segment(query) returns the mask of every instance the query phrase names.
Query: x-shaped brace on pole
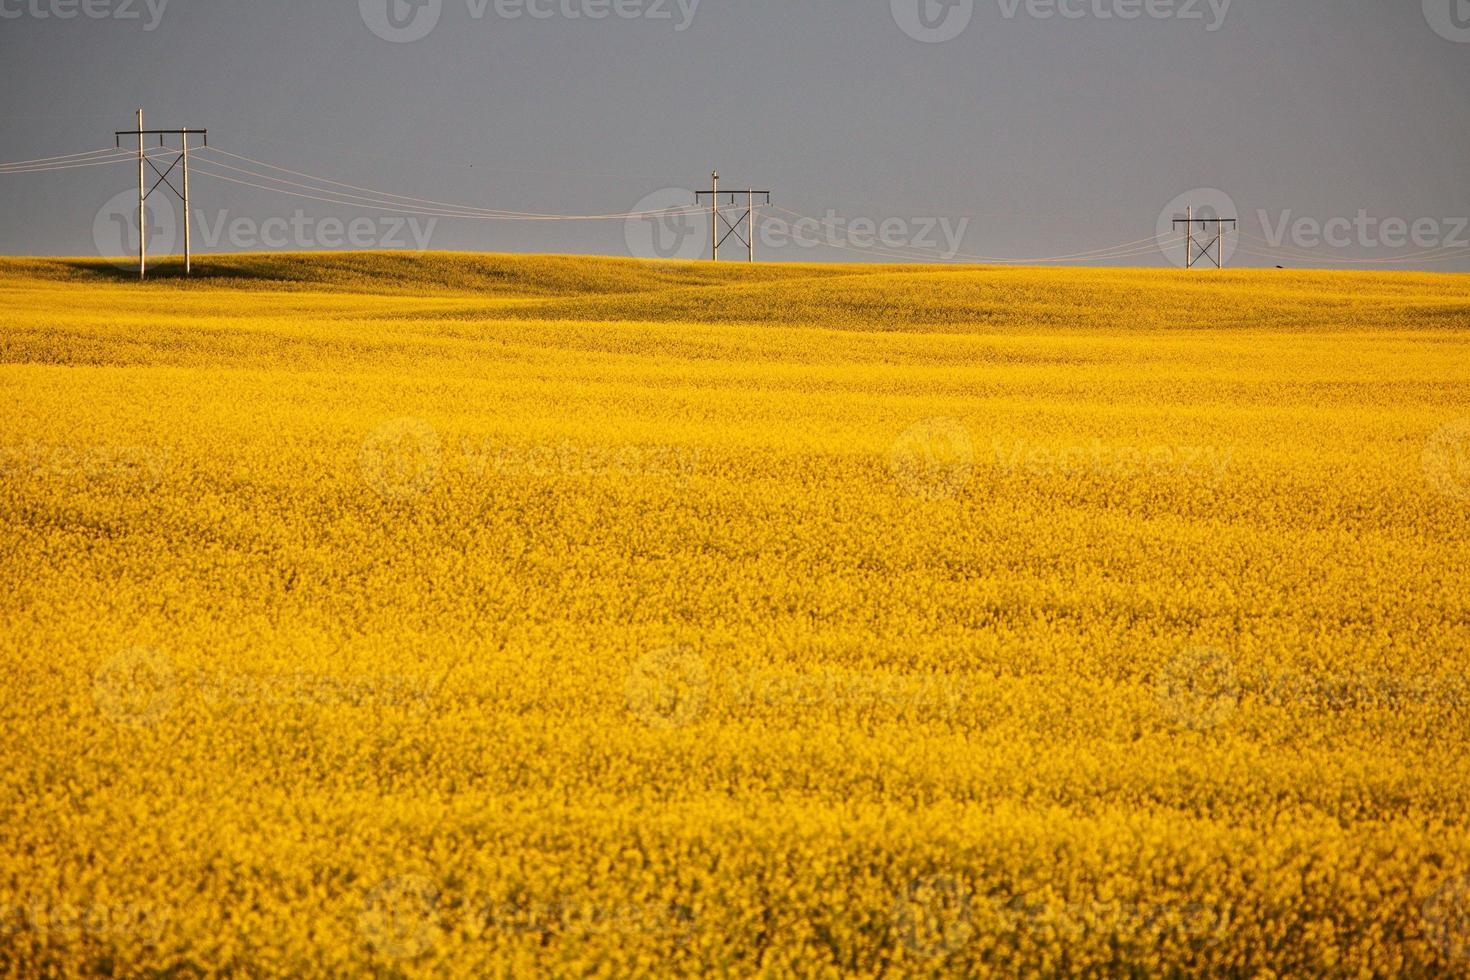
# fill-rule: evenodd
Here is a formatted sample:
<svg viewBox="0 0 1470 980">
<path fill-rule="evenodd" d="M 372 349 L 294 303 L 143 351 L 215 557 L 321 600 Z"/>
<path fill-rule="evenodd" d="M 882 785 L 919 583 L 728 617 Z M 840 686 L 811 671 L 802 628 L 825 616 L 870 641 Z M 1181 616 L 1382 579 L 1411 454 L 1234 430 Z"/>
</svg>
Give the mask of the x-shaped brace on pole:
<svg viewBox="0 0 1470 980">
<path fill-rule="evenodd" d="M 1224 226 L 1229 224 L 1234 231 L 1238 219 L 1228 219 L 1196 218 L 1192 220 L 1178 217 L 1173 223 L 1176 229 L 1181 223 L 1187 226 L 1197 222 L 1204 230 L 1212 224 L 1216 226 L 1216 236 L 1201 246 L 1196 243 L 1203 240 L 1190 237 L 1187 242 L 1187 252 L 1192 244 L 1198 252 L 1191 252 L 1188 257 L 1188 262 L 1191 266 L 1201 259 L 1211 259 L 1213 250 L 1213 258 L 1218 268 L 1223 268 L 1223 254 Z"/>
<path fill-rule="evenodd" d="M 1219 266 L 1219 253 L 1217 247 L 1221 240 L 1218 236 L 1216 238 L 1199 247 L 1194 260 L 1198 261 L 1202 259 L 1212 259 L 1212 249 L 1216 251 L 1213 259 Z"/>
<path fill-rule="evenodd" d="M 740 232 L 740 224 L 750 216 L 751 212 L 748 208 L 733 224 L 724 211 L 720 211 L 720 218 L 727 227 L 727 232 L 719 239 L 719 246 L 723 246 L 728 238 L 734 235 L 741 244 L 749 247 L 749 243 Z"/>
<path fill-rule="evenodd" d="M 158 181 L 149 190 L 144 196 L 145 200 L 164 183 L 182 200 L 183 194 L 168 181 L 168 176 L 184 160 L 181 152 L 167 171 L 160 171 L 150 158 L 144 157 L 149 166 L 159 177 Z"/>
<path fill-rule="evenodd" d="M 727 198 L 732 208 L 738 208 L 737 201 L 741 198 L 745 198 L 744 211 L 733 222 L 726 211 L 720 210 L 718 215 L 725 226 L 725 231 L 718 241 L 716 252 L 732 235 L 743 245 L 750 249 L 751 243 L 741 229 L 740 225 L 753 217 L 757 198 L 764 198 L 764 205 L 770 205 L 770 191 L 746 190 L 739 191 L 721 191 L 717 194 L 711 191 L 701 191 L 696 193 L 696 201 L 700 202 L 707 198 L 711 198 L 713 206 L 717 205 L 720 198 Z"/>
</svg>

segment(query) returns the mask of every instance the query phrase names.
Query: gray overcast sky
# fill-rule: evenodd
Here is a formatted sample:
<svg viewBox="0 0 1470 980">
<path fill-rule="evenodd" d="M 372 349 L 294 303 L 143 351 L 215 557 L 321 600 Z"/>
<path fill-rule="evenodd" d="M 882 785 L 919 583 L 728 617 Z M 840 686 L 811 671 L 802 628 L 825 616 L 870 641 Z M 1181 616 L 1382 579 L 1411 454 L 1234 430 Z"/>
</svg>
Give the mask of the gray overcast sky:
<svg viewBox="0 0 1470 980">
<path fill-rule="evenodd" d="M 835 211 L 835 226 L 798 234 L 859 248 L 799 248 L 766 227 L 764 259 L 859 260 L 875 226 L 884 228 L 880 252 L 1025 258 L 1066 254 L 1147 239 L 1175 200 L 1222 207 L 1208 189 L 1226 192 L 1247 234 L 1231 263 L 1308 265 L 1470 246 L 1470 0 L 882 0 L 147 0 L 0 0 L 0 163 L 102 148 L 146 106 L 148 127 L 208 126 L 213 146 L 296 170 L 404 195 L 525 212 L 625 213 L 665 187 L 704 188 L 715 165 L 725 186 L 772 188 L 776 204 L 819 219 Z M 335 245 L 339 229 L 322 218 L 371 218 L 361 244 L 413 246 L 416 231 L 432 249 L 621 253 L 705 248 L 705 221 L 536 223 L 443 219 L 395 231 L 382 212 L 266 193 L 205 176 L 202 154 L 194 181 L 197 245 L 202 251 Z M 109 200 L 137 183 L 127 164 L 0 176 L 0 253 L 93 254 L 121 235 L 104 220 Z M 1156 251 L 1117 263 L 1166 265 L 1172 258 Z M 1470 270 L 1464 253 L 1456 261 L 1405 265 Z M 1330 241 L 1318 242 L 1312 224 L 1331 222 Z M 1245 247 L 1290 256 L 1270 260 Z"/>
</svg>

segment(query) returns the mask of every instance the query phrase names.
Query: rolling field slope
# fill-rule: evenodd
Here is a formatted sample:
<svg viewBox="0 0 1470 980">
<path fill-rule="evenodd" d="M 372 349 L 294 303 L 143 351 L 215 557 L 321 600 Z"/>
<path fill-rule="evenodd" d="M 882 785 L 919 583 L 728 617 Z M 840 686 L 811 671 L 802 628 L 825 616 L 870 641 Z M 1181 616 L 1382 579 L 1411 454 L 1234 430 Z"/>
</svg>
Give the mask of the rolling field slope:
<svg viewBox="0 0 1470 980">
<path fill-rule="evenodd" d="M 679 265 L 584 258 L 360 255 L 211 257 L 201 278 L 136 283 L 105 262 L 0 259 L 0 670 L 0 969 L 12 975 L 206 973 L 921 975 L 1124 973 L 1470 976 L 1470 277 L 1405 274 Z"/>
</svg>

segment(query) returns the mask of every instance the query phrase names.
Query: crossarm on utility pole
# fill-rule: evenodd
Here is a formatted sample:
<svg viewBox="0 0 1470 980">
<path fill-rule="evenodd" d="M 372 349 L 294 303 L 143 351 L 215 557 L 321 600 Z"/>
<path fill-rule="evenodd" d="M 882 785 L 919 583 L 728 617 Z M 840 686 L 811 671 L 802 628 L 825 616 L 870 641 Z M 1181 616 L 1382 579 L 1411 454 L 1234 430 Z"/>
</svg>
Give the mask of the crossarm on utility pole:
<svg viewBox="0 0 1470 980">
<path fill-rule="evenodd" d="M 716 171 L 711 191 L 695 192 L 697 201 L 709 196 L 711 201 L 712 241 L 712 259 L 718 261 L 719 248 L 733 235 L 740 243 L 747 246 L 748 260 L 753 263 L 755 259 L 754 215 L 756 210 L 755 197 L 760 196 L 764 198 L 763 204 L 769 206 L 771 202 L 771 192 L 762 190 L 727 191 L 728 203 L 733 208 L 738 208 L 737 200 L 740 195 L 746 198 L 747 210 L 732 221 L 719 207 L 718 175 Z M 739 227 L 743 222 L 747 227 L 743 235 Z M 721 221 L 725 230 L 721 233 Z"/>
</svg>

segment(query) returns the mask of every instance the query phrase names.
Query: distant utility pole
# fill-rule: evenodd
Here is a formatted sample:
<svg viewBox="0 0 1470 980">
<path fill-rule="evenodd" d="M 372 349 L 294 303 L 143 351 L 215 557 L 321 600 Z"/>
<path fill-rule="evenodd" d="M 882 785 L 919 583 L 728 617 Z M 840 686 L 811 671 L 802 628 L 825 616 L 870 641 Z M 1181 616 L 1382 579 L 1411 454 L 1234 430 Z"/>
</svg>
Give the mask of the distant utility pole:
<svg viewBox="0 0 1470 980">
<path fill-rule="evenodd" d="M 140 108 L 137 113 L 137 129 L 133 131 L 119 131 L 115 133 L 116 145 L 120 148 L 122 138 L 136 136 L 138 143 L 139 203 L 138 225 L 139 231 L 139 269 L 140 281 L 146 279 L 147 267 L 147 238 L 146 199 L 164 184 L 182 200 L 184 213 L 184 254 L 186 275 L 192 275 L 192 250 L 189 169 L 190 134 L 202 137 L 204 146 L 208 146 L 208 130 L 144 130 L 144 110 Z M 180 137 L 181 153 L 166 170 L 160 170 L 146 154 L 145 137 L 158 135 L 160 148 L 166 146 L 166 137 Z M 167 179 L 175 168 L 181 167 L 181 191 Z M 159 177 L 151 188 L 147 188 L 146 179 L 149 166 Z"/>
<path fill-rule="evenodd" d="M 1206 233 L 1211 222 L 1215 225 L 1215 237 L 1197 248 L 1194 230 L 1195 222 L 1192 205 L 1188 207 L 1186 217 L 1173 219 L 1173 226 L 1177 229 L 1180 224 L 1186 225 L 1186 269 L 1193 269 L 1197 261 L 1204 259 L 1212 260 L 1218 269 L 1223 269 L 1224 224 L 1230 224 L 1233 232 L 1238 225 L 1237 219 L 1216 217 L 1212 219 L 1202 218 L 1197 222 Z M 1205 241 L 1202 234 L 1200 241 Z"/>
<path fill-rule="evenodd" d="M 731 207 L 737 207 L 737 197 L 742 194 L 746 197 L 747 211 L 732 222 L 721 212 L 719 204 L 719 176 L 716 170 L 712 175 L 712 189 L 707 192 L 696 192 L 697 200 L 707 197 L 711 199 L 712 261 L 719 261 L 719 248 L 732 235 L 747 247 L 749 263 L 755 261 L 754 215 L 756 210 L 755 196 L 763 196 L 765 205 L 769 206 L 771 202 L 771 191 L 751 190 L 726 192 Z M 726 230 L 721 234 L 720 223 L 723 219 Z M 740 230 L 740 226 L 744 221 L 746 228 L 743 236 Z"/>
</svg>

